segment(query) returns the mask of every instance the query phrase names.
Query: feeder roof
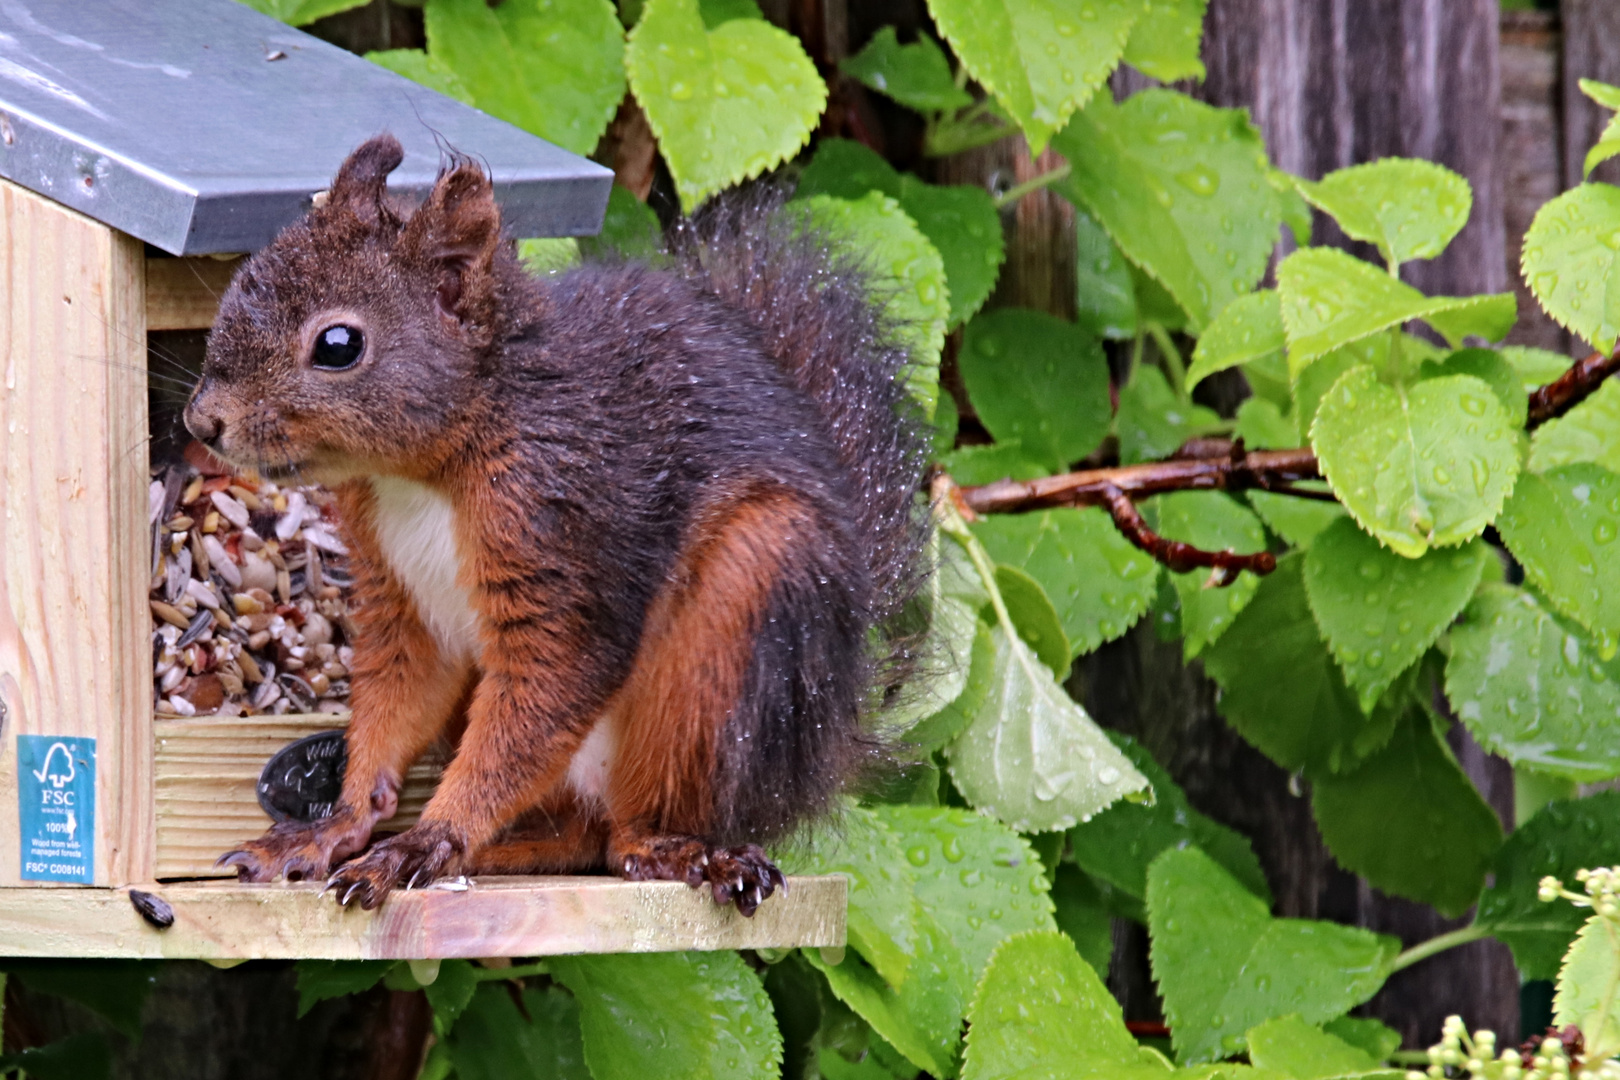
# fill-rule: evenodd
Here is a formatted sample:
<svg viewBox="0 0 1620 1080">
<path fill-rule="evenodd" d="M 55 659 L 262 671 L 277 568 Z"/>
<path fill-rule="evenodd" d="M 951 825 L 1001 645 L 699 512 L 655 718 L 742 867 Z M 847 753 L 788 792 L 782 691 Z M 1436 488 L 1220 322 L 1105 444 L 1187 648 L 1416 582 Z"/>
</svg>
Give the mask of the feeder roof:
<svg viewBox="0 0 1620 1080">
<path fill-rule="evenodd" d="M 230 0 L 0 0 L 0 175 L 176 255 L 253 251 L 308 210 L 312 194 L 326 189 L 345 155 L 371 135 L 391 130 L 407 151 L 389 186 L 396 193 L 424 195 L 438 173 L 442 143 L 474 156 L 490 168 L 508 229 L 515 236 L 582 235 L 599 229 L 612 176 L 609 170 Z"/>
</svg>

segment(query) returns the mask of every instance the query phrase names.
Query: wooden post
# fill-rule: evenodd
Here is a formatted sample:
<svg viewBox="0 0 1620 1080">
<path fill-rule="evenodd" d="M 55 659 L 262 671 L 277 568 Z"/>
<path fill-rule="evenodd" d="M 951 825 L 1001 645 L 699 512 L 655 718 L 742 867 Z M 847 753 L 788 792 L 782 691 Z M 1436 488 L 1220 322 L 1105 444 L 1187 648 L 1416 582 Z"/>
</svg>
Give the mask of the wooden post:
<svg viewBox="0 0 1620 1080">
<path fill-rule="evenodd" d="M 0 887 L 25 884 L 19 857 L 18 736 L 47 735 L 94 739 L 93 884 L 107 886 L 150 879 L 152 852 L 152 721 L 147 590 L 152 544 L 148 523 L 146 331 L 143 247 L 138 241 L 6 181 L 0 185 L 0 417 L 0 526 L 4 533 L 4 559 L 0 563 L 0 829 Z"/>
</svg>

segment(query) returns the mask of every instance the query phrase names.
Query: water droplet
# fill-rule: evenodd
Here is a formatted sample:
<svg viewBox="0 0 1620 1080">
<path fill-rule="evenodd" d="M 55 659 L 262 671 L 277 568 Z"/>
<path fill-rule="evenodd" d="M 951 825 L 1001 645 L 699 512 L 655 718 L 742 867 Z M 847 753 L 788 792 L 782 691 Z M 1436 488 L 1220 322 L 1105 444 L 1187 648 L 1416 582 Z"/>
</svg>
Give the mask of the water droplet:
<svg viewBox="0 0 1620 1080">
<path fill-rule="evenodd" d="M 671 84 L 669 91 L 670 98 L 680 101 L 688 100 L 692 98 L 694 91 L 690 85 L 681 81 L 677 81 Z"/>
<path fill-rule="evenodd" d="M 1593 540 L 1599 544 L 1607 544 L 1612 542 L 1616 539 L 1617 531 L 1616 523 L 1608 519 L 1602 519 L 1593 528 Z"/>
<path fill-rule="evenodd" d="M 1096 774 L 1098 781 L 1102 784 L 1107 785 L 1111 785 L 1119 781 L 1121 775 L 1118 769 L 1112 766 L 1103 766 Z"/>
<path fill-rule="evenodd" d="M 921 867 L 926 865 L 929 861 L 929 852 L 927 847 L 922 845 L 918 845 L 908 849 L 906 853 L 907 859 L 915 866 Z"/>
</svg>

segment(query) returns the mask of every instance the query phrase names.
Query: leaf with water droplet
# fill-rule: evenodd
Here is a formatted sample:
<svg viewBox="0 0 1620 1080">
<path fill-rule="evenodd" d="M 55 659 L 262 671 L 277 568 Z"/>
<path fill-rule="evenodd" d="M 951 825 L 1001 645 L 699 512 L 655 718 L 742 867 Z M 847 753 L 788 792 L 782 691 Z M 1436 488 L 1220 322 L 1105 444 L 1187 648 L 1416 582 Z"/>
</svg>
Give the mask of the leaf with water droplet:
<svg viewBox="0 0 1620 1080">
<path fill-rule="evenodd" d="M 1224 493 L 1212 491 L 1185 491 L 1156 496 L 1145 502 L 1142 509 L 1161 536 L 1207 550 L 1252 554 L 1266 550 L 1266 536 L 1260 520 L 1246 507 Z M 1199 569 L 1168 575 L 1179 596 L 1184 656 L 1188 661 L 1200 654 L 1207 645 L 1219 638 L 1251 599 L 1260 578 L 1245 572 L 1225 588 L 1208 588 L 1209 570 Z"/>
<path fill-rule="evenodd" d="M 1119 61 L 1133 25 L 1145 10 L 1140 0 L 1087 0 L 1094 15 L 1081 33 L 1073 33 L 1074 4 L 1050 5 L 1036 0 L 1003 0 L 987 5 L 974 0 L 933 0 L 928 11 L 964 68 L 989 92 L 1024 132 L 1033 153 L 1038 155 L 1075 110 L 1083 107 Z M 1070 24 L 1070 33 L 1061 33 L 1064 24 Z"/>
<path fill-rule="evenodd" d="M 1460 624 L 1451 631 L 1452 648 L 1446 671 L 1446 689 L 1453 708 L 1482 747 L 1514 763 L 1583 782 L 1597 782 L 1620 774 L 1620 726 L 1613 721 L 1620 712 L 1620 659 L 1602 661 L 1592 640 L 1577 626 L 1555 615 L 1532 592 L 1502 584 L 1483 587 Z"/>
<path fill-rule="evenodd" d="M 1520 471 L 1520 445 L 1510 417 L 1488 384 L 1473 376 L 1455 375 L 1427 380 L 1403 389 L 1383 385 L 1369 366 L 1348 370 L 1321 401 L 1310 436 L 1332 489 L 1361 526 L 1401 555 L 1415 558 L 1433 546 L 1457 545 L 1478 535 L 1498 514 Z"/>
<path fill-rule="evenodd" d="M 1267 906 L 1200 850 L 1172 849 L 1161 854 L 1149 868 L 1148 909 L 1153 974 L 1163 997 L 1178 1061 L 1195 1064 L 1229 1055 L 1224 1042 L 1272 1018 L 1296 1013 L 1309 1023 L 1321 1023 L 1370 998 L 1382 985 L 1400 945 L 1397 939 L 1334 923 L 1270 917 Z"/>
<path fill-rule="evenodd" d="M 1365 717 L 1319 633 L 1308 604 L 1303 580 L 1304 556 L 1297 553 L 1280 559 L 1276 570 L 1260 582 L 1253 599 L 1229 629 L 1204 653 L 1205 670 L 1223 690 L 1218 709 L 1241 735 L 1284 769 L 1316 772 L 1349 769 L 1385 744 L 1393 729 L 1393 718 L 1384 709 Z"/>
<path fill-rule="evenodd" d="M 1468 602 L 1480 580 L 1490 549 L 1480 541 L 1452 550 L 1432 550 L 1414 561 L 1393 553 L 1344 517 L 1317 536 L 1306 553 L 1305 582 L 1311 609 L 1351 688 L 1358 693 L 1362 709 L 1369 713 L 1384 691 L 1439 638 Z M 1381 655 L 1381 664 L 1369 666 L 1368 657 L 1375 652 Z"/>
<path fill-rule="evenodd" d="M 605 0 L 557 0 L 543 8 L 536 4 L 513 4 L 492 8 L 478 0 L 433 0 L 423 11 L 429 54 L 421 70 L 402 72 L 414 78 L 431 71 L 434 61 L 446 67 L 479 108 L 577 154 L 591 153 L 612 118 L 625 91 L 624 35 L 613 5 Z"/>
<path fill-rule="evenodd" d="M 1101 224 L 1082 208 L 1076 207 L 1074 213 L 1077 305 L 1076 323 L 1100 338 L 1127 339 L 1135 336 L 1138 324 L 1138 298 L 1132 266 Z"/>
<path fill-rule="evenodd" d="M 1133 373 L 1130 381 L 1119 393 L 1119 409 L 1115 419 L 1115 429 L 1119 439 L 1121 460 L 1127 464 L 1162 458 L 1172 453 L 1186 440 L 1219 429 L 1223 421 L 1213 410 L 1187 402 L 1176 395 L 1160 369 L 1140 364 Z"/>
<path fill-rule="evenodd" d="M 1429 259 L 1438 256 L 1468 221 L 1473 196 L 1467 180 L 1443 166 L 1429 161 L 1393 157 L 1337 170 L 1317 182 L 1296 180 L 1297 187 L 1309 202 L 1335 219 L 1349 237 L 1375 244 L 1388 263 L 1397 264 L 1413 259 Z"/>
<path fill-rule="evenodd" d="M 1521 383 L 1519 373 L 1501 353 L 1493 349 L 1471 348 L 1456 351 L 1440 360 L 1424 360 L 1419 367 L 1419 379 L 1430 379 L 1453 375 L 1471 375 L 1488 384 L 1508 413 L 1511 425 L 1517 429 L 1525 424 L 1528 411 L 1528 396 Z M 1472 399 L 1464 399 L 1465 410 L 1477 417 L 1481 414 L 1471 404 Z"/>
<path fill-rule="evenodd" d="M 1241 112 L 1215 108 L 1166 90 L 1146 90 L 1119 105 L 1100 95 L 1053 139 L 1073 170 L 1053 188 L 1097 219 L 1129 259 L 1167 289 L 1186 314 L 1190 328 L 1197 333 L 1229 303 L 1249 292 L 1263 275 L 1283 214 L 1283 198 L 1267 180 L 1268 164 L 1260 134 Z"/>
<path fill-rule="evenodd" d="M 1054 607 L 1040 584 L 1032 577 L 1016 566 L 997 566 L 996 571 L 996 585 L 1019 636 L 1059 680 L 1067 677 L 1071 659 L 1070 646 Z"/>
<path fill-rule="evenodd" d="M 1415 705 L 1407 707 L 1387 745 L 1353 771 L 1312 776 L 1312 805 L 1317 825 L 1337 863 L 1382 891 L 1427 903 L 1451 917 L 1463 913 L 1477 898 L 1493 856 L 1503 840 L 1499 820 L 1439 738 L 1425 709 Z"/>
<path fill-rule="evenodd" d="M 997 562 L 1019 567 L 1040 583 L 1058 613 L 1074 657 L 1091 651 L 1105 641 L 1121 635 L 1146 612 L 1154 597 L 1160 567 L 1152 558 L 1123 538 L 1104 509 L 1054 509 L 1031 514 L 986 516 L 972 526 L 974 533 Z"/>
<path fill-rule="evenodd" d="M 639 21 L 631 31 L 625 57 L 630 86 L 658 140 L 659 149 L 675 181 L 683 209 L 690 210 L 721 189 L 757 175 L 794 155 L 808 140 L 827 102 L 827 88 L 797 38 L 761 19 L 737 18 L 710 29 L 704 25 L 697 0 L 647 0 Z M 468 5 L 479 0 L 457 0 Z"/>
<path fill-rule="evenodd" d="M 1293 547 L 1307 550 L 1314 540 L 1326 527 L 1346 516 L 1344 508 L 1339 503 L 1256 490 L 1246 493 L 1246 500 L 1271 530 Z"/>
<path fill-rule="evenodd" d="M 595 1080 L 636 1080 L 663 1075 L 700 1076 L 724 1080 L 758 1080 L 779 1075 L 783 1040 L 759 976 L 734 952 L 677 952 L 611 955 L 553 957 L 549 967 L 551 975 L 570 990 L 578 1002 L 587 1064 Z"/>
<path fill-rule="evenodd" d="M 1610 243 L 1620 226 L 1620 187 L 1587 182 L 1543 204 L 1525 235 L 1521 259 L 1522 274 L 1547 314 L 1600 351 L 1610 352 L 1620 334 L 1620 252 Z M 1582 303 L 1582 293 L 1590 294 L 1596 302 Z"/>
<path fill-rule="evenodd" d="M 1382 1068 L 1383 1061 L 1294 1014 L 1264 1022 L 1247 1032 L 1244 1039 L 1254 1068 L 1298 1080 L 1325 1080 L 1363 1076 L 1375 1076 L 1382 1080 L 1398 1080 L 1403 1073 Z"/>
<path fill-rule="evenodd" d="M 1200 58 L 1200 51 L 1207 0 L 1149 0 L 1147 13 L 1133 27 L 1123 58 L 1126 63 L 1162 82 L 1205 78 L 1205 68 Z"/>
<path fill-rule="evenodd" d="M 914 43 L 900 44 L 893 26 L 883 26 L 858 53 L 842 61 L 839 66 L 843 73 L 911 108 L 924 113 L 955 110 L 972 104 L 972 97 L 955 83 L 947 58 L 937 43 L 925 34 L 920 34 Z"/>
<path fill-rule="evenodd" d="M 983 424 L 999 440 L 1019 442 L 1024 456 L 1059 472 L 1092 451 L 1106 435 L 1111 418 L 1107 365 L 1100 342 L 1075 325 L 1041 312 L 1006 307 L 974 317 L 966 329 L 957 359 L 965 386 Z"/>
<path fill-rule="evenodd" d="M 585 1062 L 578 1001 L 559 985 L 543 989 L 529 987 L 514 995 L 510 984 L 476 982 L 466 1009 L 452 1021 L 435 1009 L 436 1027 L 449 1033 L 440 1039 L 446 1056 L 463 1078 L 492 1077 L 512 1078 L 542 1076 L 559 1080 L 593 1080 Z"/>
<path fill-rule="evenodd" d="M 1566 903 L 1543 903 L 1537 898 L 1540 879 L 1550 875 L 1572 885 L 1579 869 L 1620 864 L 1620 792 L 1601 791 L 1580 799 L 1549 803 L 1516 828 L 1496 856 L 1492 868 L 1492 883 L 1481 896 L 1473 923 L 1510 946 L 1523 979 L 1556 979 L 1560 962 L 1587 913 Z"/>
<path fill-rule="evenodd" d="M 1604 382 L 1596 391 L 1564 415 L 1541 426 L 1532 435 L 1529 469 L 1536 472 L 1544 472 L 1562 465 L 1584 462 L 1598 464 L 1612 472 L 1620 472 L 1620 382 L 1611 379 Z"/>
<path fill-rule="evenodd" d="M 1283 352 L 1286 342 L 1276 290 L 1262 290 L 1238 298 L 1224 308 L 1199 337 L 1186 377 L 1187 385 L 1192 388 L 1207 376 L 1234 366 L 1262 361 Z"/>
<path fill-rule="evenodd" d="M 1556 1026 L 1578 1028 L 1583 1038 L 1583 1051 L 1594 1061 L 1602 1061 L 1620 1052 L 1620 953 L 1620 929 L 1614 918 L 1594 913 L 1587 919 L 1565 957 L 1558 976 L 1553 1005 L 1553 1021 Z"/>
<path fill-rule="evenodd" d="M 1524 567 L 1525 575 L 1559 612 L 1578 623 L 1597 639 L 1600 653 L 1610 658 L 1620 637 L 1620 549 L 1613 543 L 1620 514 L 1613 504 L 1620 499 L 1620 476 L 1594 463 L 1558 466 L 1542 474 L 1525 474 L 1496 522 L 1507 548 Z"/>
</svg>

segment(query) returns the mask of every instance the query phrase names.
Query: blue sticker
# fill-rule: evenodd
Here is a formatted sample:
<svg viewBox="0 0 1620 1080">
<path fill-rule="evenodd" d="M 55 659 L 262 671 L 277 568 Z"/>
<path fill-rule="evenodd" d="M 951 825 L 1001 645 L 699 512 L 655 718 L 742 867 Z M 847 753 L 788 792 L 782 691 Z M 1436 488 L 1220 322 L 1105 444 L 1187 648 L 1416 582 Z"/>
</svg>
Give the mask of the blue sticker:
<svg viewBox="0 0 1620 1080">
<path fill-rule="evenodd" d="M 33 880 L 92 883 L 94 870 L 95 738 L 18 734 L 18 781 L 22 879 Z"/>
</svg>

